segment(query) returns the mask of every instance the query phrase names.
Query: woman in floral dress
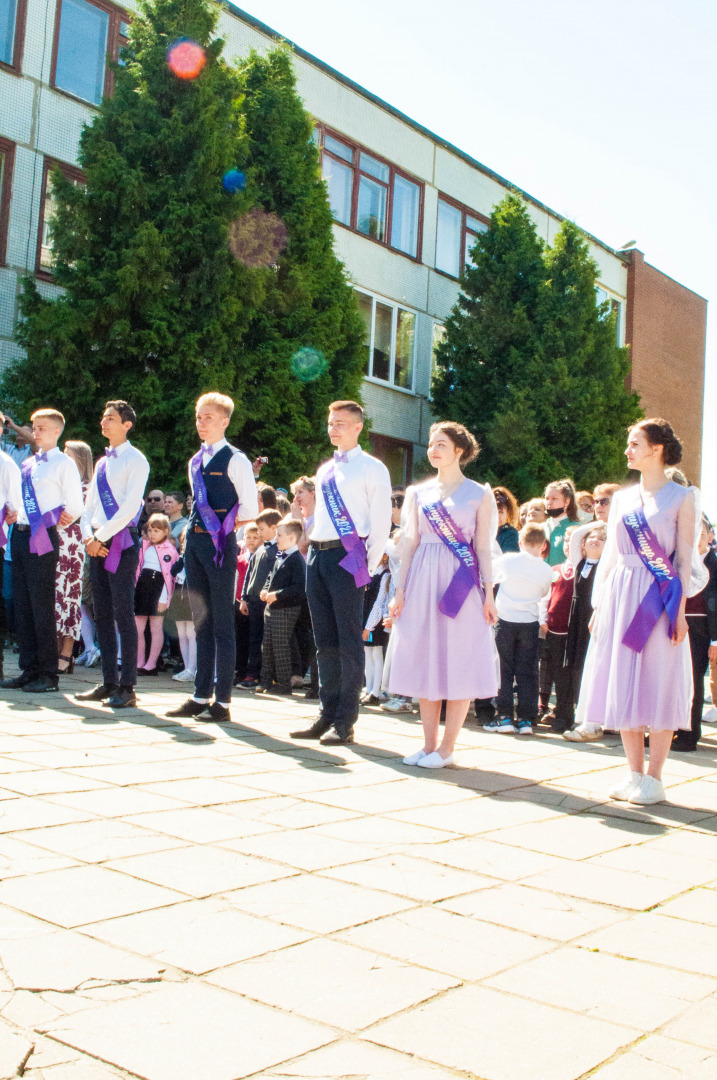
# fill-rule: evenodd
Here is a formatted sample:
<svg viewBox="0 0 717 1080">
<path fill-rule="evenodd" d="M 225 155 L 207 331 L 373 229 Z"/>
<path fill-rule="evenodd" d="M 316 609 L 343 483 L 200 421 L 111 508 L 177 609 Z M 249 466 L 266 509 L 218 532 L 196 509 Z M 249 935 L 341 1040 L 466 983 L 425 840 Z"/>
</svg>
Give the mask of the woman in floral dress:
<svg viewBox="0 0 717 1080">
<path fill-rule="evenodd" d="M 58 642 L 58 669 L 60 673 L 71 673 L 74 667 L 73 651 L 75 641 L 79 640 L 81 627 L 81 605 L 85 551 L 82 541 L 80 521 L 76 521 L 64 528 L 58 528 L 59 552 L 56 574 L 56 593 L 55 602 Z M 85 443 L 80 441 L 66 441 L 65 452 L 76 464 L 80 473 L 84 496 L 92 478 L 93 464 L 91 448 Z"/>
</svg>

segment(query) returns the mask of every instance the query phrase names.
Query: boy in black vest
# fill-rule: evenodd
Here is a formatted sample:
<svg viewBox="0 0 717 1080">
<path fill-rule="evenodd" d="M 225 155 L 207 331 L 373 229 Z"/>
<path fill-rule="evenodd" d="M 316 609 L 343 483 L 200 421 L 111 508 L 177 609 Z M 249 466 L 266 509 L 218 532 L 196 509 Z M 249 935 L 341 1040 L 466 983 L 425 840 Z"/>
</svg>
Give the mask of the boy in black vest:
<svg viewBox="0 0 717 1080">
<path fill-rule="evenodd" d="M 239 684 L 239 689 L 252 690 L 258 686 L 262 665 L 262 646 L 264 631 L 264 613 L 266 605 L 260 596 L 269 575 L 274 566 L 277 554 L 276 533 L 278 524 L 281 520 L 281 513 L 275 509 L 265 509 L 257 516 L 256 524 L 262 544 L 254 553 L 250 562 L 244 582 L 240 604 L 241 613 L 247 615 L 249 620 L 249 641 L 246 676 Z"/>
<path fill-rule="evenodd" d="M 271 692 L 291 696 L 292 653 L 291 642 L 306 591 L 306 564 L 297 547 L 303 533 L 302 523 L 296 520 L 287 520 L 278 525 L 276 530 L 277 556 L 260 595 L 265 604 L 262 656 L 261 685 L 256 692 Z"/>
<path fill-rule="evenodd" d="M 187 530 L 184 560 L 197 641 L 197 668 L 194 696 L 166 715 L 174 717 L 195 717 L 201 721 L 225 722 L 230 719 L 229 707 L 236 660 L 236 644 L 234 628 L 234 586 L 236 574 L 236 527 L 254 519 L 258 509 L 255 481 L 251 464 L 243 453 L 228 444 L 225 435 L 234 407 L 231 398 L 218 393 L 208 393 L 199 398 L 196 407 L 196 425 L 203 447 L 189 462 L 189 477 L 193 498 L 193 507 Z"/>
</svg>

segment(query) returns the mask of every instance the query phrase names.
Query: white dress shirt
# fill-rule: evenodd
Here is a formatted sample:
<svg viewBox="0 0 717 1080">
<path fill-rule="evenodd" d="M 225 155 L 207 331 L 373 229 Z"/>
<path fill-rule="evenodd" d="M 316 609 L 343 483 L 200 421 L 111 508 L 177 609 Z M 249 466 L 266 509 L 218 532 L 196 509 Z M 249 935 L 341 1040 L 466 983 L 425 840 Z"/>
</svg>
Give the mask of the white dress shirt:
<svg viewBox="0 0 717 1080">
<path fill-rule="evenodd" d="M 108 521 L 97 487 L 97 468 L 94 473 L 87 495 L 81 522 L 82 539 L 86 540 L 94 536 L 104 544 L 131 523 L 142 507 L 144 493 L 149 474 L 149 464 L 145 456 L 129 442 L 125 441 L 115 448 L 116 455 L 106 456 L 106 478 L 118 507 L 117 513 Z"/>
<path fill-rule="evenodd" d="M 0 449 L 0 509 L 4 506 L 11 512 L 16 512 L 20 510 L 22 504 L 21 481 L 21 475 L 19 467 L 11 457 Z"/>
<path fill-rule="evenodd" d="M 314 524 L 311 534 L 311 540 L 324 541 L 339 539 L 324 499 L 321 484 L 328 469 L 333 463 L 336 482 L 347 509 L 360 536 L 366 539 L 367 549 L 368 572 L 373 576 L 384 553 L 391 526 L 391 482 L 387 468 L 381 461 L 367 454 L 358 446 L 347 452 L 348 462 L 331 460 L 320 467 L 317 474 Z"/>
<path fill-rule="evenodd" d="M 239 505 L 237 510 L 236 521 L 249 521 L 254 519 L 258 512 L 258 504 L 256 483 L 251 464 L 245 454 L 231 446 L 232 454 L 227 470 L 228 476 L 235 488 Z M 218 452 L 229 445 L 225 437 L 213 444 L 211 454 L 205 449 L 202 458 L 202 466 L 205 470 L 209 463 Z M 191 462 L 188 470 L 190 486 L 194 494 L 194 487 L 191 466 Z"/>
<path fill-rule="evenodd" d="M 553 568 L 540 558 L 525 551 L 514 553 L 507 553 L 494 561 L 494 581 L 501 584 L 495 600 L 499 618 L 508 622 L 523 623 L 537 622 L 539 618 L 539 607 L 541 599 L 549 593 L 553 576 Z"/>
<path fill-rule="evenodd" d="M 31 471 L 31 478 L 34 488 L 39 510 L 43 514 L 60 507 L 70 515 L 73 520 L 79 518 L 83 510 L 83 498 L 81 478 L 75 462 L 55 446 L 47 452 L 47 460 L 38 461 L 35 454 Z M 17 523 L 21 525 L 29 525 L 25 510 L 24 501 L 20 502 Z"/>
</svg>

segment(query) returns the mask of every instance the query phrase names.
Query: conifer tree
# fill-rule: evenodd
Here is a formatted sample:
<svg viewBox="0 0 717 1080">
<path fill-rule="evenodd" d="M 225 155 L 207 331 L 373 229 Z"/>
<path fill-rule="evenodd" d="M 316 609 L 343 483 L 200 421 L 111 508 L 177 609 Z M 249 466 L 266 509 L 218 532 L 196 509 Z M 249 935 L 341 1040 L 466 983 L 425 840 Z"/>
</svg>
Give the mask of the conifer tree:
<svg viewBox="0 0 717 1080">
<path fill-rule="evenodd" d="M 596 304 L 595 285 L 598 268 L 590 256 L 588 242 L 573 223 L 564 222 L 553 247 L 545 252 L 524 203 L 511 193 L 493 211 L 490 230 L 478 237 L 473 253 L 474 265 L 465 268 L 459 300 L 446 323 L 446 335 L 437 352 L 434 400 L 439 415 L 462 421 L 477 435 L 483 449 L 475 470 L 482 478 L 506 484 L 521 499 L 535 494 L 550 480 L 570 474 L 580 487 L 624 477 L 624 429 L 640 415 L 638 398 L 624 389 L 629 366 L 627 351 L 616 344 L 615 316 Z"/>
<path fill-rule="evenodd" d="M 313 124 L 297 94 L 289 49 L 281 46 L 265 56 L 253 51 L 240 68 L 248 144 L 248 163 L 259 206 L 278 217 L 285 224 L 289 239 L 268 286 L 260 309 L 255 313 L 244 340 L 243 362 L 251 373 L 240 409 L 243 441 L 271 454 L 267 474 L 271 478 L 298 476 L 315 466 L 327 451 L 326 424 L 327 405 L 334 399 L 359 399 L 364 366 L 361 351 L 363 327 L 351 288 L 333 248 L 332 217 L 324 184 L 320 176 L 318 152 L 312 138 Z M 292 360 L 302 350 L 308 351 L 309 370 L 303 373 Z"/>
<path fill-rule="evenodd" d="M 52 230 L 56 282 L 66 290 L 60 298 L 44 299 L 30 278 L 24 282 L 19 340 L 28 354 L 4 378 L 4 395 L 26 410 L 41 405 L 54 405 L 67 413 L 68 431 L 98 447 L 98 416 L 107 397 L 126 397 L 139 412 L 137 442 L 150 453 L 155 474 L 165 481 L 186 479 L 186 459 L 196 440 L 192 430 L 193 401 L 200 392 L 214 387 L 241 399 L 247 378 L 238 357 L 241 340 L 273 273 L 270 269 L 250 270 L 231 256 L 227 244 L 227 224 L 251 204 L 251 190 L 230 195 L 221 186 L 225 171 L 244 167 L 247 147 L 241 112 L 241 90 L 236 72 L 220 57 L 223 43 L 214 36 L 219 8 L 207 0 L 152 0 L 132 19 L 127 54 L 116 70 L 114 94 L 104 99 L 95 119 L 82 132 L 78 161 L 87 179 L 86 187 L 73 187 L 56 171 L 52 182 L 60 206 Z M 175 40 L 187 37 L 205 47 L 206 65 L 195 79 L 179 79 L 167 66 L 167 49 Z"/>
</svg>

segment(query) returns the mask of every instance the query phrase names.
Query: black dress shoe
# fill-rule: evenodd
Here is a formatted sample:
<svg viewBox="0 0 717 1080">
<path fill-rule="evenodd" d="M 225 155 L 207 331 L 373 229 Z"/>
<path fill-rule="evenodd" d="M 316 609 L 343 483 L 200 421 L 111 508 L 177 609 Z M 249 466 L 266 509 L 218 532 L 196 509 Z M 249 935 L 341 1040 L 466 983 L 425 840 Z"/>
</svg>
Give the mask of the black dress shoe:
<svg viewBox="0 0 717 1080">
<path fill-rule="evenodd" d="M 314 739 L 318 740 L 330 730 L 333 726 L 332 722 L 319 717 L 310 728 L 303 730 L 290 732 L 290 737 L 296 739 Z"/>
<path fill-rule="evenodd" d="M 133 687 L 124 687 L 120 686 L 118 690 L 104 703 L 109 707 L 118 709 L 123 708 L 136 707 L 137 701 L 135 692 Z"/>
<path fill-rule="evenodd" d="M 34 679 L 25 683 L 22 687 L 23 692 L 34 693 L 57 692 L 59 688 L 58 685 L 58 679 L 45 675 L 39 675 Z"/>
<path fill-rule="evenodd" d="M 30 682 L 33 681 L 34 677 L 26 673 L 22 672 L 19 675 L 13 678 L 5 679 L 0 683 L 0 688 L 5 689 L 21 689 Z"/>
<path fill-rule="evenodd" d="M 671 750 L 679 752 L 692 752 L 696 751 L 697 747 L 696 741 L 690 738 L 681 738 L 680 736 L 676 736 L 671 743 Z"/>
<path fill-rule="evenodd" d="M 211 722 L 220 723 L 231 721 L 230 710 L 215 701 L 210 705 L 205 706 L 201 712 L 195 718 L 200 722 Z"/>
<path fill-rule="evenodd" d="M 354 731 L 353 727 L 345 731 L 332 733 L 324 736 L 320 741 L 321 745 L 342 745 L 354 743 Z"/>
<path fill-rule="evenodd" d="M 156 666 L 152 669 L 142 668 L 137 668 L 137 676 L 157 676 L 158 670 Z"/>
<path fill-rule="evenodd" d="M 189 697 L 182 705 L 170 710 L 165 715 L 169 717 L 190 718 L 195 717 L 202 713 L 207 707 L 207 703 L 200 703 Z"/>
<path fill-rule="evenodd" d="M 118 684 L 103 684 L 95 686 L 92 690 L 74 694 L 76 700 L 93 702 L 106 700 L 118 692 L 120 688 Z"/>
</svg>

